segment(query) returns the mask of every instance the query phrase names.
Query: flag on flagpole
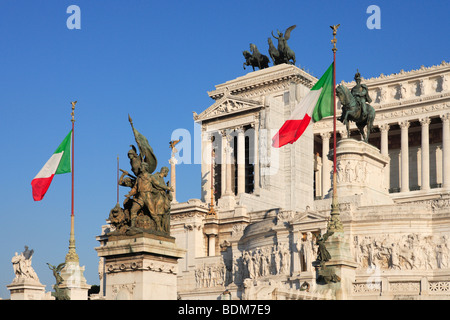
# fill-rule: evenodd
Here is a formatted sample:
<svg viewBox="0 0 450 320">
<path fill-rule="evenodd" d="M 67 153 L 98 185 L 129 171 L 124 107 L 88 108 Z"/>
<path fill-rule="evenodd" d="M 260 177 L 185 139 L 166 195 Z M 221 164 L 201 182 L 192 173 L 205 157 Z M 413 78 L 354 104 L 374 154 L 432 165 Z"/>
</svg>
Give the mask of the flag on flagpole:
<svg viewBox="0 0 450 320">
<path fill-rule="evenodd" d="M 50 185 L 52 181 L 55 174 L 60 174 L 67 173 L 71 172 L 71 160 L 70 156 L 71 152 L 71 145 L 72 129 L 59 146 L 54 153 L 39 172 L 31 182 L 33 199 L 36 201 L 42 200 Z"/>
<path fill-rule="evenodd" d="M 272 146 L 278 148 L 290 143 L 294 143 L 303 133 L 311 121 L 316 122 L 320 120 L 324 117 L 330 116 L 334 113 L 332 100 L 333 98 L 333 62 L 326 71 L 313 87 L 310 92 L 306 95 L 294 109 L 290 117 L 275 135 L 272 139 Z"/>
</svg>

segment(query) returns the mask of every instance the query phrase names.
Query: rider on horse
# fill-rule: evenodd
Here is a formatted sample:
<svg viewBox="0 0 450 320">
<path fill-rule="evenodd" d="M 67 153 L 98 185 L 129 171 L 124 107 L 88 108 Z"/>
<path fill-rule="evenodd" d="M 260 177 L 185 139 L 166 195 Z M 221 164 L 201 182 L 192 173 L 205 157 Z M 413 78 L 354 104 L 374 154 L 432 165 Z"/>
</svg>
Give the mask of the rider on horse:
<svg viewBox="0 0 450 320">
<path fill-rule="evenodd" d="M 351 89 L 351 92 L 358 104 L 361 109 L 363 117 L 367 116 L 368 113 L 367 108 L 367 104 L 371 102 L 372 102 L 372 100 L 369 95 L 367 86 L 365 84 L 361 84 L 361 77 L 359 72 L 357 71 L 355 75 L 354 80 L 356 81 L 356 85 Z"/>
</svg>

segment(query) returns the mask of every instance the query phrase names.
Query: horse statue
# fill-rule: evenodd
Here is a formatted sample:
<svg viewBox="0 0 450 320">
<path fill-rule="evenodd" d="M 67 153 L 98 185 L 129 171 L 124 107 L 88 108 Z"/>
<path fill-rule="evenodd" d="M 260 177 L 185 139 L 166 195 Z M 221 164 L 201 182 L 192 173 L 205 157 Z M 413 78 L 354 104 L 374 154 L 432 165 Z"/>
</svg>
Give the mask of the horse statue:
<svg viewBox="0 0 450 320">
<path fill-rule="evenodd" d="M 258 67 L 261 71 L 261 69 L 268 68 L 268 65 L 270 61 L 268 57 L 260 53 L 256 45 L 250 43 L 250 47 L 251 53 L 248 51 L 243 51 L 243 54 L 246 60 L 243 64 L 244 71 L 246 69 L 245 66 L 252 66 L 253 70 L 254 71 L 255 71 L 255 67 Z"/>
<path fill-rule="evenodd" d="M 347 132 L 347 136 L 350 137 L 349 121 L 353 121 L 358 128 L 363 140 L 368 143 L 369 136 L 372 129 L 375 116 L 375 109 L 368 104 L 366 104 L 367 114 L 364 114 L 361 107 L 355 98 L 346 86 L 338 85 L 336 89 L 336 94 L 340 101 L 342 105 L 342 113 L 339 119 L 346 126 Z M 367 125 L 367 133 L 365 133 L 364 129 Z"/>
<path fill-rule="evenodd" d="M 269 37 L 268 39 L 269 49 L 268 51 L 271 58 L 272 58 L 273 64 L 274 65 L 276 65 L 284 63 L 282 59 L 281 55 L 277 48 L 275 47 L 271 38 Z"/>
</svg>

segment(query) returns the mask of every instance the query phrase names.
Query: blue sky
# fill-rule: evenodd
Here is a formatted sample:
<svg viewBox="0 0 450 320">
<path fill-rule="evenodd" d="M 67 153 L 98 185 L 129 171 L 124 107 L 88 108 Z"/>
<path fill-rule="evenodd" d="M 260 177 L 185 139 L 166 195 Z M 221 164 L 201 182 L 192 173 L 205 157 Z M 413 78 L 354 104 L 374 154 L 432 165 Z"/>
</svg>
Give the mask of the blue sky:
<svg viewBox="0 0 450 320">
<path fill-rule="evenodd" d="M 71 183 L 70 174 L 56 176 L 44 199 L 39 202 L 33 202 L 30 182 L 52 154 L 70 129 L 71 101 L 77 100 L 75 130 L 75 229 L 77 250 L 81 265 L 86 266 L 85 276 L 89 284 L 99 284 L 95 235 L 99 235 L 111 208 L 116 204 L 116 168 L 118 155 L 121 168 L 128 170 L 127 152 L 134 139 L 126 116 L 131 115 L 136 128 L 147 137 L 158 159 L 158 168 L 168 165 L 170 154 L 168 143 L 176 129 L 188 130 L 194 142 L 194 125 L 191 111 L 201 112 L 214 102 L 206 95 L 216 85 L 248 73 L 251 69 L 244 70 L 242 51 L 249 50 L 249 43 L 255 43 L 263 54 L 267 54 L 267 40 L 272 30 L 284 30 L 295 23 L 288 45 L 296 52 L 297 64 L 319 78 L 332 61 L 330 25 L 339 24 L 336 81 L 352 81 L 356 68 L 366 78 L 440 64 L 442 60 L 449 61 L 450 46 L 448 33 L 450 5 L 449 1 L 301 1 L 231 0 L 227 1 L 75 0 L 0 0 L 0 166 L 3 170 L 0 188 L 1 217 L 0 232 L 0 298 L 10 298 L 6 286 L 14 279 L 11 258 L 26 245 L 34 250 L 33 267 L 48 292 L 55 281 L 46 263 L 56 265 L 63 262 L 68 249 L 70 226 L 70 203 Z M 182 201 L 200 197 L 200 165 L 194 163 L 193 147 L 191 163 L 177 165 L 177 200 Z M 81 29 L 68 30 L 65 22 L 71 15 L 65 12 L 70 5 L 78 5 L 81 11 Z M 366 23 L 371 14 L 365 13 L 369 5 L 377 5 L 381 11 L 381 29 L 368 29 Z M 120 189 L 120 202 L 129 190 Z"/>
</svg>

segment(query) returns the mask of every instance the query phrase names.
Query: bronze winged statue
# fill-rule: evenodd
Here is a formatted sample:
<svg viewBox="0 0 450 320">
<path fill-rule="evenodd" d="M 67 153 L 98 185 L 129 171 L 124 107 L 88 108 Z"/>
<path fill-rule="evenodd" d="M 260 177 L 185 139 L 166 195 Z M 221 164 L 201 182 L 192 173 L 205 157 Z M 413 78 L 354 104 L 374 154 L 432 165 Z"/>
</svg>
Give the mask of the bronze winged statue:
<svg viewBox="0 0 450 320">
<path fill-rule="evenodd" d="M 293 52 L 288 45 L 287 40 L 289 40 L 292 30 L 296 28 L 296 24 L 286 29 L 284 34 L 277 29 L 277 36 L 274 35 L 272 30 L 272 36 L 278 40 L 278 45 L 275 51 L 275 47 L 270 45 L 272 41 L 269 41 L 269 52 L 273 60 L 274 65 L 280 64 L 282 63 L 291 64 L 295 65 L 296 61 L 294 50 Z"/>
</svg>

